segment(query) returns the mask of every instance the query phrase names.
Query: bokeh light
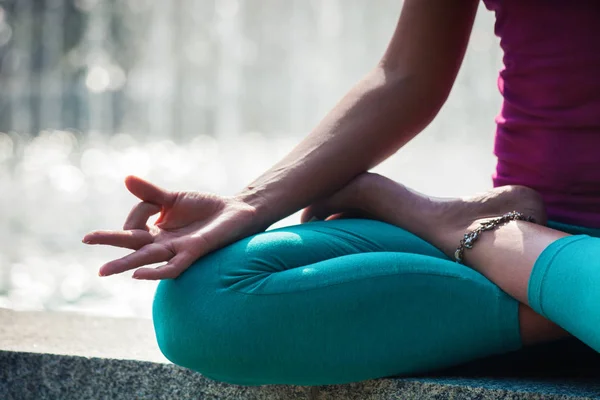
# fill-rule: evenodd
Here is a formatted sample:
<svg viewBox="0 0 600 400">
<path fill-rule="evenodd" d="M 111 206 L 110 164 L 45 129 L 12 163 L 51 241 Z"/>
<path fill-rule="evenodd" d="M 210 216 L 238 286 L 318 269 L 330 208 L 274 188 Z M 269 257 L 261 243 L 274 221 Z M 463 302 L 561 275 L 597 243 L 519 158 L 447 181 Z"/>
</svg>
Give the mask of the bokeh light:
<svg viewBox="0 0 600 400">
<path fill-rule="evenodd" d="M 402 2 L 383 0 L 375 8 L 369 0 L 299 1 L 264 0 L 259 7 L 247 0 L 161 2 L 157 0 L 81 0 L 44 2 L 39 6 L 32 0 L 21 0 L 18 7 L 0 7 L 0 229 L 0 306 L 24 310 L 68 310 L 119 316 L 150 316 L 152 296 L 157 283 L 133 281 L 130 272 L 106 279 L 96 277 L 101 264 L 129 253 L 126 249 L 84 246 L 80 239 L 94 229 L 120 229 L 129 210 L 138 200 L 126 190 L 122 180 L 133 173 L 172 190 L 200 190 L 232 196 L 287 153 L 309 132 L 344 93 L 378 61 L 394 28 Z M 493 15 L 483 12 L 478 16 L 473 41 L 452 96 L 434 123 L 395 157 L 376 170 L 431 195 L 459 195 L 488 188 L 494 161 L 491 151 L 494 118 L 500 101 L 494 82 L 501 58 L 493 34 Z M 276 223 L 273 228 L 299 222 L 297 213 Z"/>
</svg>

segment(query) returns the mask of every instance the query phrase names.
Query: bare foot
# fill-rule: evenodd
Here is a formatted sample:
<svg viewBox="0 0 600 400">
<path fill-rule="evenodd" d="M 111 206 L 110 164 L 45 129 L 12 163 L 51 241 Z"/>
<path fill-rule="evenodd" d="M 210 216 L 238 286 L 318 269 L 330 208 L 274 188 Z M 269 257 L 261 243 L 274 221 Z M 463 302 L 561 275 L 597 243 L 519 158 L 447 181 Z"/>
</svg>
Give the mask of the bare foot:
<svg viewBox="0 0 600 400">
<path fill-rule="evenodd" d="M 533 218 L 539 224 L 546 224 L 546 213 L 540 196 L 535 190 L 521 186 L 508 186 L 496 188 L 484 193 L 464 198 L 436 198 L 419 193 L 380 175 L 371 173 L 366 173 L 357 177 L 344 188 L 331 196 L 314 204 L 306 209 L 302 217 L 303 223 L 314 217 L 325 219 L 344 214 L 361 215 L 380 220 L 403 228 L 421 237 L 436 246 L 451 258 L 465 233 L 476 228 L 482 222 L 511 211 L 518 211 Z"/>
<path fill-rule="evenodd" d="M 362 174 L 344 188 L 331 196 L 316 203 L 306 209 L 303 215 L 304 223 L 313 217 L 325 219 L 342 215 L 356 215 L 377 219 L 403 228 L 417 235 L 436 246 L 452 259 L 457 248 L 464 234 L 478 227 L 480 223 L 511 211 L 518 211 L 533 218 L 538 224 L 545 225 L 547 217 L 541 198 L 534 190 L 521 186 L 507 186 L 493 189 L 485 193 L 463 198 L 436 198 L 423 195 L 378 174 Z M 564 330 L 536 313 L 522 303 L 519 308 L 520 327 L 523 344 L 530 344 L 557 339 L 569 335 Z M 492 236 L 488 235 L 484 242 Z M 473 249 L 477 252 L 481 247 Z"/>
<path fill-rule="evenodd" d="M 541 196 L 534 190 L 523 186 L 505 186 L 496 188 L 484 193 L 469 197 L 438 202 L 434 204 L 436 218 L 445 222 L 443 232 L 431 232 L 431 239 L 446 254 L 453 258 L 455 250 L 466 232 L 474 230 L 482 223 L 512 211 L 516 211 L 533 218 L 534 222 L 541 225 L 545 225 L 547 221 L 545 209 Z"/>
</svg>

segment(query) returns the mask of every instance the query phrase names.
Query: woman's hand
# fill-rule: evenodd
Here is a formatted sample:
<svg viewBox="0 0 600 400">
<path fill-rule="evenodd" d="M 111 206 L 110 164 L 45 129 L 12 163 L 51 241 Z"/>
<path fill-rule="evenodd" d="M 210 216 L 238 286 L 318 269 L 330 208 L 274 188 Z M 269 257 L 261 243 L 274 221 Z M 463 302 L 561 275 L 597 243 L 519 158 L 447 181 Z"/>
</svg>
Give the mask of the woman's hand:
<svg viewBox="0 0 600 400">
<path fill-rule="evenodd" d="M 99 275 L 106 276 L 160 262 L 168 262 L 156 268 L 138 268 L 132 278 L 154 280 L 176 278 L 196 260 L 208 253 L 242 238 L 261 231 L 255 220 L 255 208 L 234 197 L 225 197 L 199 192 L 172 192 L 158 187 L 138 177 L 128 176 L 125 181 L 128 190 L 142 201 L 131 210 L 121 231 L 94 231 L 84 237 L 83 242 L 89 244 L 101 244 L 128 248 L 136 251 L 126 256 L 107 263 L 100 268 Z M 160 212 L 160 216 L 154 225 L 148 227 L 147 222 L 149 217 Z"/>
</svg>

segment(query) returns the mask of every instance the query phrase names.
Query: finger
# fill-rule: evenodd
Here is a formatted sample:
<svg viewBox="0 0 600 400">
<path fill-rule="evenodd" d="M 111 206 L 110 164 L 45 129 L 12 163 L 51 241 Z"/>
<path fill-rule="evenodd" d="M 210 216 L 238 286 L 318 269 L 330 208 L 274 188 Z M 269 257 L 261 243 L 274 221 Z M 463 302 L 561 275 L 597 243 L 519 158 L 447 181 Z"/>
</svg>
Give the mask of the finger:
<svg viewBox="0 0 600 400">
<path fill-rule="evenodd" d="M 130 212 L 124 224 L 123 229 L 128 230 L 134 229 L 149 230 L 146 224 L 148 219 L 162 210 L 161 206 L 147 202 L 142 202 L 134 206 Z"/>
<path fill-rule="evenodd" d="M 307 207 L 302 211 L 300 219 L 301 223 L 305 223 L 310 222 L 312 221 L 314 217 L 313 216 L 312 207 L 310 206 L 308 207 Z"/>
<path fill-rule="evenodd" d="M 324 220 L 329 214 L 324 209 L 321 204 L 314 204 L 304 209 L 301 215 L 301 223 L 304 223 Z"/>
<path fill-rule="evenodd" d="M 173 257 L 173 253 L 163 246 L 156 244 L 150 244 L 126 256 L 116 260 L 114 260 L 102 266 L 99 271 L 99 276 L 107 276 L 119 273 L 139 267 L 164 261 L 167 261 Z"/>
<path fill-rule="evenodd" d="M 175 279 L 195 261 L 198 258 L 186 253 L 180 253 L 174 257 L 165 265 L 154 268 L 141 268 L 135 271 L 132 277 L 136 279 L 150 280 L 171 279 Z"/>
<path fill-rule="evenodd" d="M 328 221 L 332 221 L 334 220 L 346 218 L 347 213 L 345 212 L 343 213 L 341 213 L 333 214 L 329 216 L 324 220 Z"/>
<path fill-rule="evenodd" d="M 323 220 L 331 214 L 328 209 L 328 208 L 323 206 L 323 204 L 313 204 L 305 209 L 302 213 L 301 218 L 301 223 L 311 222 L 315 220 Z"/>
<path fill-rule="evenodd" d="M 84 236 L 83 241 L 84 243 L 93 245 L 98 244 L 127 248 L 135 250 L 139 249 L 153 242 L 153 237 L 149 232 L 142 230 L 118 231 L 99 230 L 90 233 Z"/>
<path fill-rule="evenodd" d="M 349 210 L 341 213 L 332 214 L 326 218 L 326 221 L 328 221 L 340 219 L 369 219 L 369 215 L 366 213 L 361 211 L 355 210 Z"/>
<path fill-rule="evenodd" d="M 129 191 L 141 200 L 159 205 L 169 205 L 173 196 L 172 193 L 136 176 L 128 176 L 125 180 L 125 184 Z"/>
</svg>

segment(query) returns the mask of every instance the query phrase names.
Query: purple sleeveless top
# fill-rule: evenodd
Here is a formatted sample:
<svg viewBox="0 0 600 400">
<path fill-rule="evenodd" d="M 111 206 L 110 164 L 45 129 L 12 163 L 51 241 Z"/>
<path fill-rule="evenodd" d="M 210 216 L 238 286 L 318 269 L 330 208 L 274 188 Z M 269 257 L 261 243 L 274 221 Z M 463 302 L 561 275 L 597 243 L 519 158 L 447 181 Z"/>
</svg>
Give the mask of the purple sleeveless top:
<svg viewBox="0 0 600 400">
<path fill-rule="evenodd" d="M 499 74 L 498 85 L 504 99 L 502 109 L 498 118 L 494 152 L 498 159 L 496 171 L 493 176 L 494 186 L 517 184 L 532 187 L 540 192 L 546 203 L 549 219 L 560 222 L 596 228 L 600 228 L 600 0 L 484 0 L 487 7 L 496 13 L 495 31 L 504 52 L 504 67 Z"/>
</svg>

